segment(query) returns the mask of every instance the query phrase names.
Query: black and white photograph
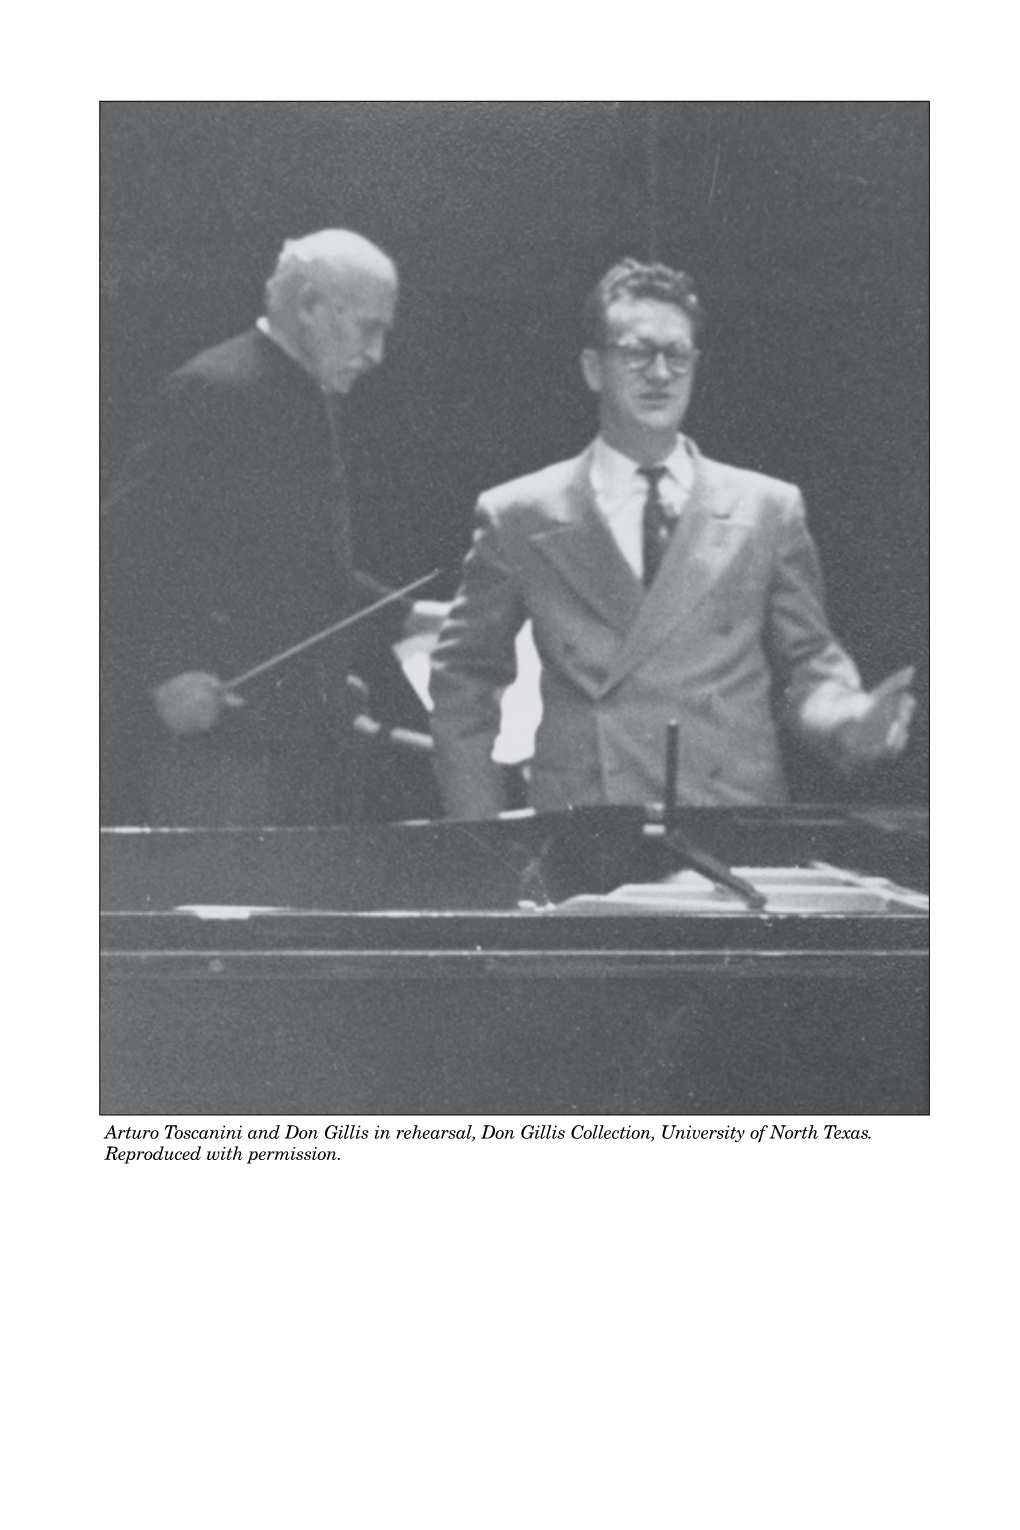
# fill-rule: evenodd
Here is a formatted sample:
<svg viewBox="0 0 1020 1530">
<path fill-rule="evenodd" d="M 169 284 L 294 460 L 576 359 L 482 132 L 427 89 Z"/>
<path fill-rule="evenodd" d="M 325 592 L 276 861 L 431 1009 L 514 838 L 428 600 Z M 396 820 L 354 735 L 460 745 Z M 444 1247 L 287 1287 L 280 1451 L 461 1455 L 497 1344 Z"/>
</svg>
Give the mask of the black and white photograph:
<svg viewBox="0 0 1020 1530">
<path fill-rule="evenodd" d="M 17 586 L 6 715 L 25 777 L 8 799 L 27 854 L 8 875 L 33 940 L 9 934 L 8 1039 L 12 1348 L 11 1523 L 127 1529 L 656 1530 L 870 1530 L 1007 1522 L 1010 1260 L 1006 1196 L 1012 1067 L 1009 896 L 985 865 L 1012 872 L 1001 799 L 1008 776 L 1009 474 L 1007 111 L 929 101 L 928 21 L 902 8 L 618 12 L 525 5 L 507 13 L 455 8 L 86 16 L 36 48 L 12 154 L 8 353 L 35 426 L 10 430 L 9 585 Z M 929 1092 L 929 519 L 945 717 L 936 755 L 940 893 Z M 935 291 L 955 313 L 936 358 L 929 504 L 929 116 L 933 121 Z M 100 65 L 97 102 L 63 79 Z M 87 910 L 99 884 L 100 950 Z"/>
<path fill-rule="evenodd" d="M 108 101 L 101 106 L 102 899 L 101 1112 L 134 1115 L 906 1115 L 927 1113 L 927 103 L 918 101 Z"/>
</svg>

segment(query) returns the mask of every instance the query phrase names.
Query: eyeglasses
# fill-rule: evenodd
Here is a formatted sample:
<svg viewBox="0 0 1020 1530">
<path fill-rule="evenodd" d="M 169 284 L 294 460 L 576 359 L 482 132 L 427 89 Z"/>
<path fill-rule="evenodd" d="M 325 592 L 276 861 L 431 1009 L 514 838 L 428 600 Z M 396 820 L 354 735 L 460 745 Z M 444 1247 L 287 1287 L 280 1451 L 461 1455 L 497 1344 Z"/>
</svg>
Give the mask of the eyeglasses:
<svg viewBox="0 0 1020 1530">
<path fill-rule="evenodd" d="M 699 354 L 698 350 L 689 350 L 668 346 L 628 343 L 608 344 L 605 348 L 618 354 L 627 370 L 636 373 L 648 370 L 660 355 L 663 359 L 671 376 L 683 376 L 690 372 Z"/>
</svg>

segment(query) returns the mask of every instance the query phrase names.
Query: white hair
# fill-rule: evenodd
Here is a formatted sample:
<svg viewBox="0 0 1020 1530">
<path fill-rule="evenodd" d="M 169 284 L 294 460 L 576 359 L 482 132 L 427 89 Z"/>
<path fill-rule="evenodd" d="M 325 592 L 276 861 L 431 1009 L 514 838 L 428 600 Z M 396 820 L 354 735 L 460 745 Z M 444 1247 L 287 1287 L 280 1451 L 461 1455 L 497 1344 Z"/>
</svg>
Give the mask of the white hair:
<svg viewBox="0 0 1020 1530">
<path fill-rule="evenodd" d="M 270 319 L 286 328 L 299 300 L 309 289 L 334 291 L 349 287 L 366 276 L 396 287 L 397 278 L 396 268 L 390 257 L 364 237 L 352 231 L 340 229 L 327 229 L 285 242 L 273 273 L 266 285 L 266 309 Z"/>
</svg>

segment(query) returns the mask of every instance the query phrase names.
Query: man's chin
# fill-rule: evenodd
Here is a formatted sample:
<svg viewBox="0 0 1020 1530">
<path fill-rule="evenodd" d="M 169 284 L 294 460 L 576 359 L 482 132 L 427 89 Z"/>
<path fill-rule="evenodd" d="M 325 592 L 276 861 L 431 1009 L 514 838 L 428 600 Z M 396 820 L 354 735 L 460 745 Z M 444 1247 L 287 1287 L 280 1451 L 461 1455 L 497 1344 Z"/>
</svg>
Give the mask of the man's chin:
<svg viewBox="0 0 1020 1530">
<path fill-rule="evenodd" d="M 647 428 L 653 428 L 659 430 L 678 430 L 682 414 L 676 409 L 675 401 L 665 400 L 660 402 L 649 401 L 644 402 L 636 413 L 636 417 L 640 424 Z"/>
</svg>

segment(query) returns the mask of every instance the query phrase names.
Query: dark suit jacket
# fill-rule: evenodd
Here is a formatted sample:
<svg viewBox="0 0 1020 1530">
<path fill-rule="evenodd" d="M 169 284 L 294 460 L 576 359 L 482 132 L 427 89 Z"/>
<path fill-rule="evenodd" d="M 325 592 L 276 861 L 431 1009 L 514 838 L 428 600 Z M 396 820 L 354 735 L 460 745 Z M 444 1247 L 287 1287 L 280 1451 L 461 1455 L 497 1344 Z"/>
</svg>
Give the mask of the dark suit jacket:
<svg viewBox="0 0 1020 1530">
<path fill-rule="evenodd" d="M 122 805 L 105 813 L 106 821 L 136 821 L 137 813 L 125 818 L 145 750 L 163 734 L 151 702 L 151 687 L 183 671 L 204 669 L 228 679 L 335 621 L 355 604 L 336 547 L 338 489 L 323 396 L 313 379 L 256 329 L 200 354 L 170 377 L 157 395 L 103 509 L 102 536 L 104 773 L 108 798 Z M 316 748 L 333 722 L 344 733 L 343 679 L 350 656 L 334 641 L 245 686 L 245 709 L 225 714 L 206 739 L 213 748 L 256 754 L 279 745 Z"/>
<path fill-rule="evenodd" d="M 499 723 L 498 693 L 515 675 L 514 637 L 529 616 L 542 663 L 543 715 L 536 741 L 530 797 L 534 807 L 549 811 L 569 804 L 663 800 L 666 724 L 678 720 L 680 802 L 705 805 L 776 804 L 787 798 L 777 725 L 783 718 L 809 739 L 825 745 L 840 723 L 859 709 L 861 694 L 858 672 L 827 626 L 817 554 L 795 486 L 703 459 L 694 449 L 695 483 L 654 584 L 646 593 L 632 573 L 596 507 L 590 485 L 591 452 L 485 493 L 479 501 L 474 542 L 465 564 L 463 583 L 433 657 L 433 722 L 439 779 L 446 809 L 454 817 L 489 817 L 503 806 L 501 775 L 489 756 Z"/>
</svg>

